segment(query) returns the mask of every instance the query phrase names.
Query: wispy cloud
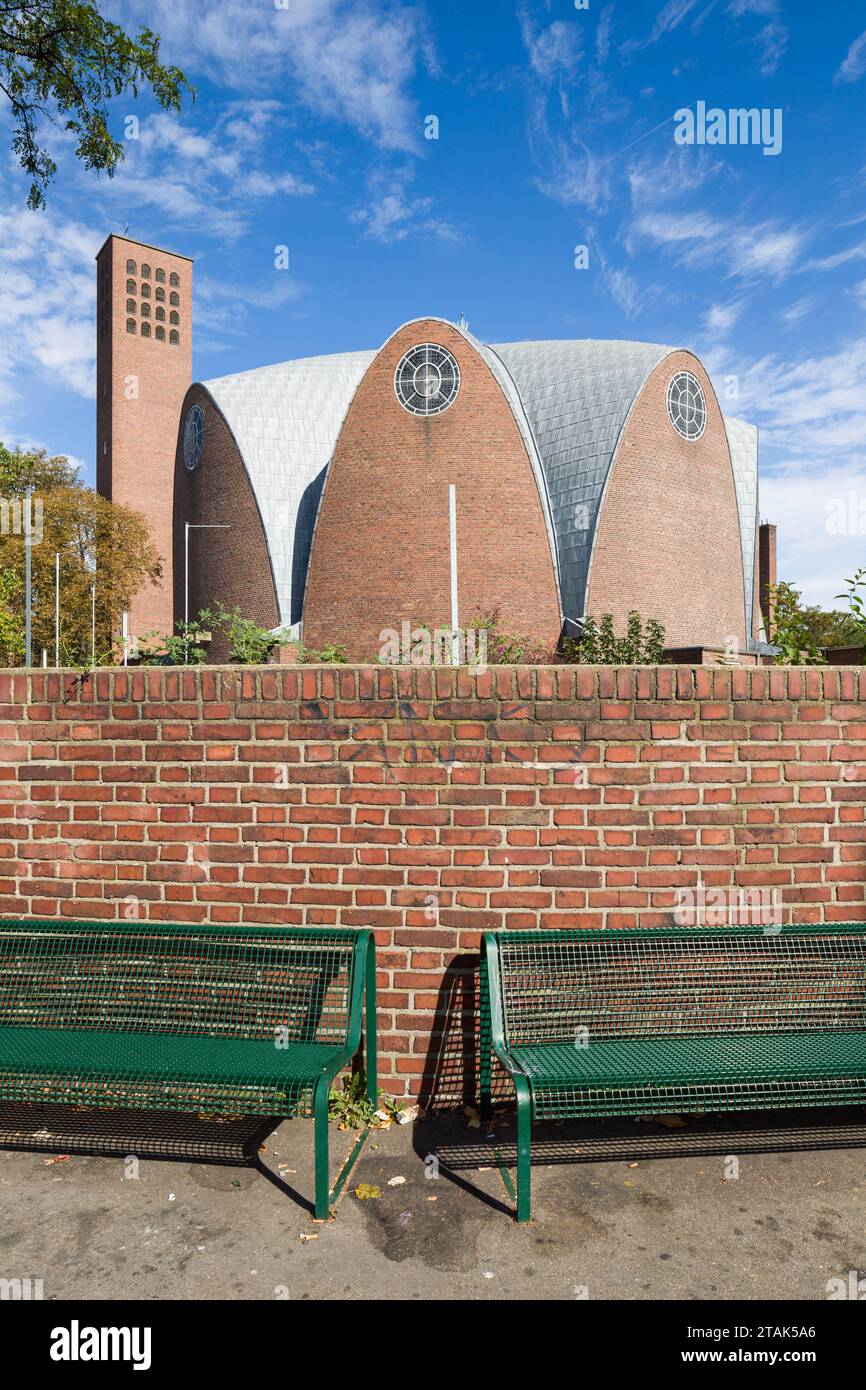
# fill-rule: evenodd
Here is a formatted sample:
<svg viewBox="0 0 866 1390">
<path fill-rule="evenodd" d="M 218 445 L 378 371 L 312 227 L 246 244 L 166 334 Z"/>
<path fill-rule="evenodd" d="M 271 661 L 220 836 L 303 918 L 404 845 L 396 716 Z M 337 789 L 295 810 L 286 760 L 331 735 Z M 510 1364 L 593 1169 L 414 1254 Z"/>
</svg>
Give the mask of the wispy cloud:
<svg viewBox="0 0 866 1390">
<path fill-rule="evenodd" d="M 456 242 L 462 239 L 462 232 L 455 224 L 436 215 L 434 199 L 430 196 L 413 196 L 408 189 L 414 174 L 407 168 L 400 172 L 375 171 L 368 183 L 368 203 L 351 211 L 351 220 L 363 226 L 366 235 L 373 240 L 385 244 L 400 242 L 412 237 L 424 240 L 439 240 Z"/>
<path fill-rule="evenodd" d="M 125 18 L 144 22 L 162 35 L 165 56 L 234 88 L 274 95 L 297 104 L 311 113 L 348 126 L 385 149 L 415 150 L 420 139 L 420 118 L 410 85 L 419 66 L 435 70 L 435 59 L 424 15 L 418 7 L 394 0 L 293 0 L 284 8 L 248 0 L 111 0 L 112 10 Z"/>
<path fill-rule="evenodd" d="M 66 389 L 88 399 L 95 395 L 94 258 L 103 238 L 100 232 L 77 220 L 66 219 L 55 212 L 33 213 L 23 210 L 0 214 L 0 401 L 10 421 L 15 419 L 25 380 L 35 378 L 40 384 L 37 391 Z M 5 422 L 0 437 L 18 437 L 18 431 Z"/>
<path fill-rule="evenodd" d="M 649 38 L 649 43 L 655 43 L 661 38 L 675 29 L 696 9 L 701 0 L 667 0 L 655 18 Z"/>
<path fill-rule="evenodd" d="M 727 337 L 740 318 L 743 310 L 743 301 L 732 301 L 724 304 L 717 303 L 710 306 L 704 317 L 704 325 L 707 332 L 714 338 Z"/>
<path fill-rule="evenodd" d="M 768 221 L 753 226 L 733 223 L 704 212 L 653 211 L 637 218 L 633 231 L 670 251 L 679 263 L 690 266 L 717 265 L 727 276 L 749 280 L 766 277 L 776 282 L 783 280 L 795 269 L 807 235 L 804 230 Z"/>
<path fill-rule="evenodd" d="M 866 30 L 853 41 L 846 57 L 834 77 L 834 83 L 856 83 L 866 72 Z"/>
</svg>

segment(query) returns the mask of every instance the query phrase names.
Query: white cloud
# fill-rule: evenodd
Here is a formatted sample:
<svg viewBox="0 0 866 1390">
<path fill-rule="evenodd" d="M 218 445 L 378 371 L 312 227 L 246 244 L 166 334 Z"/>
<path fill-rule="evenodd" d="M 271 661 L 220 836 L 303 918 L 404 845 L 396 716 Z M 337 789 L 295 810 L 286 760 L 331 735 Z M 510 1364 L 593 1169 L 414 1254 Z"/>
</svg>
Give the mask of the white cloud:
<svg viewBox="0 0 866 1390">
<path fill-rule="evenodd" d="M 604 10 L 598 23 L 596 34 L 596 60 L 599 66 L 603 67 L 607 60 L 610 48 L 614 7 L 612 3 Z"/>
<path fill-rule="evenodd" d="M 787 328 L 792 328 L 813 311 L 818 302 L 814 296 L 808 295 L 799 299 L 779 312 L 778 317 Z"/>
<path fill-rule="evenodd" d="M 779 526 L 780 577 L 801 587 L 808 601 L 831 607 L 844 575 L 865 562 L 866 535 L 840 533 L 830 523 L 840 503 L 852 491 L 859 493 L 866 516 L 866 337 L 861 337 L 828 354 L 787 358 L 773 353 L 751 362 L 731 351 L 716 355 L 710 367 L 717 386 L 724 377 L 736 377 L 740 389 L 735 413 L 759 425 L 761 462 L 760 514 Z"/>
<path fill-rule="evenodd" d="M 400 173 L 376 172 L 369 181 L 370 200 L 366 206 L 357 208 L 351 214 L 351 220 L 362 225 L 368 238 L 384 244 L 396 243 L 413 237 L 429 240 L 460 241 L 463 235 L 457 226 L 434 215 L 435 201 L 432 197 L 412 197 L 406 189 L 411 179 L 411 171 L 405 170 Z"/>
<path fill-rule="evenodd" d="M 239 89 L 279 94 L 282 100 L 294 100 L 316 115 L 348 125 L 383 148 L 409 151 L 418 146 L 420 118 L 409 88 L 419 65 L 433 71 L 435 62 L 422 11 L 398 0 L 386 5 L 378 0 L 295 0 L 280 10 L 272 3 L 251 4 L 249 0 L 111 0 L 114 16 L 147 24 L 163 37 L 163 58 Z"/>
<path fill-rule="evenodd" d="M 805 601 L 830 609 L 844 608 L 844 603 L 834 597 L 842 591 L 844 577 L 863 565 L 866 548 L 866 534 L 858 534 L 856 525 L 841 534 L 835 517 L 839 514 L 856 517 L 866 506 L 866 467 L 855 462 L 827 469 L 818 464 L 804 467 L 800 461 L 791 470 L 784 465 L 762 476 L 760 487 L 760 514 L 777 525 L 779 546 L 779 578 L 794 584 L 803 591 Z"/>
<path fill-rule="evenodd" d="M 677 28 L 697 6 L 700 0 L 666 0 L 656 18 L 650 35 L 649 42 L 654 43 L 663 36 Z"/>
<path fill-rule="evenodd" d="M 557 21 L 535 34 L 524 15 L 522 26 L 524 40 L 532 68 L 544 81 L 549 82 L 560 75 L 573 76 L 579 62 L 582 46 L 582 35 L 575 21 Z"/>
<path fill-rule="evenodd" d="M 0 401 L 13 413 L 19 396 L 21 369 L 34 371 L 44 390 L 62 387 L 88 398 L 94 396 L 95 358 L 94 311 L 95 256 L 104 236 L 80 222 L 63 218 L 52 209 L 42 214 L 23 210 L 0 214 Z"/>
<path fill-rule="evenodd" d="M 804 270 L 830 271 L 854 260 L 866 259 L 866 240 L 843 251 L 824 258 L 811 260 L 804 266 Z"/>
<path fill-rule="evenodd" d="M 796 267 L 807 234 L 795 228 L 783 228 L 768 222 L 751 227 L 724 222 L 704 212 L 685 213 L 652 211 L 637 217 L 633 225 L 634 232 L 670 249 L 679 263 L 692 267 L 708 265 L 722 266 L 729 277 L 751 280 L 761 276 L 780 282 Z"/>
<path fill-rule="evenodd" d="M 784 278 L 795 265 L 804 240 L 804 234 L 794 229 L 780 230 L 771 224 L 767 223 L 759 228 L 738 231 L 734 240 L 734 254 L 730 274 L 767 275 L 775 279 Z"/>
<path fill-rule="evenodd" d="M 743 305 L 741 301 L 733 301 L 726 304 L 712 304 L 705 314 L 704 322 L 707 332 L 715 337 L 722 337 L 727 336 L 738 321 L 742 313 Z"/>
<path fill-rule="evenodd" d="M 853 41 L 846 57 L 834 77 L 834 83 L 856 83 L 866 72 L 866 30 Z"/>
</svg>

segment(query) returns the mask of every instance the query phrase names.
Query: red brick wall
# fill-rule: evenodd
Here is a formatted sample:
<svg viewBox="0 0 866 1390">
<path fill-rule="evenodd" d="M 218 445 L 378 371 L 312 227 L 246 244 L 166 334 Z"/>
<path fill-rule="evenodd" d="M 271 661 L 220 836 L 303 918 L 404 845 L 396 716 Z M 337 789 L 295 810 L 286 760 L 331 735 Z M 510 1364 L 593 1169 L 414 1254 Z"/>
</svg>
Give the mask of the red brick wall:
<svg viewBox="0 0 866 1390">
<path fill-rule="evenodd" d="M 104 672 L 78 687 L 70 674 L 0 675 L 0 914 L 253 923 L 263 921 L 375 927 L 379 944 L 380 1042 L 383 1080 L 388 1089 L 450 1102 L 471 1091 L 478 937 L 483 928 L 652 924 L 669 920 L 680 887 L 778 887 L 785 915 L 800 921 L 859 920 L 866 915 L 866 677 L 864 669 L 498 668 L 485 674 L 448 670 L 333 668 Z"/>
<path fill-rule="evenodd" d="M 733 470 L 724 423 L 711 383 L 701 363 L 689 352 L 670 353 L 653 371 L 634 404 L 617 449 L 600 514 L 588 584 L 587 612 L 597 619 L 607 612 L 613 613 L 617 631 L 624 630 L 631 608 L 664 624 L 668 648 L 704 645 L 724 649 L 733 638 L 745 650 L 747 633 L 741 540 Z M 666 399 L 670 378 L 678 371 L 690 371 L 702 384 L 708 411 L 707 428 L 699 441 L 686 441 L 675 431 L 668 414 Z"/>
<path fill-rule="evenodd" d="M 501 629 L 552 648 L 559 638 L 561 623 L 553 559 L 539 491 L 523 439 L 508 402 L 486 363 L 469 341 L 451 325 L 432 318 L 407 325 L 390 339 L 367 371 L 347 415 L 329 469 L 312 548 L 305 603 L 303 638 L 314 651 L 333 641 L 345 645 L 352 660 L 376 659 L 383 629 L 400 630 L 403 620 L 433 628 L 450 626 L 449 483 L 457 486 L 459 624 L 465 629 L 474 611 L 501 610 Z M 455 402 L 440 415 L 416 418 L 401 406 L 394 391 L 395 368 L 407 349 L 426 342 L 441 344 L 457 358 L 462 382 Z"/>
</svg>

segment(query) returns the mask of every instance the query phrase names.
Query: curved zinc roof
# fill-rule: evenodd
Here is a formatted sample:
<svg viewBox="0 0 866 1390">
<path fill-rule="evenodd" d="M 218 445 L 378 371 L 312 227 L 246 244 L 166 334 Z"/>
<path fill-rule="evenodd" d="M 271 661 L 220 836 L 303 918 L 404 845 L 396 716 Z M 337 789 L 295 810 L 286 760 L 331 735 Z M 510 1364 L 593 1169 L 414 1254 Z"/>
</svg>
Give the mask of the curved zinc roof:
<svg viewBox="0 0 866 1390">
<path fill-rule="evenodd" d="M 617 443 L 634 401 L 650 373 L 674 348 L 623 341 L 563 340 L 484 345 L 466 333 L 467 340 L 482 354 L 502 387 L 523 434 L 538 481 L 558 569 L 562 611 L 566 618 L 579 619 L 584 612 L 588 573 L 599 510 Z M 301 619 L 306 570 L 324 477 L 352 398 L 377 352 L 373 350 L 295 360 L 203 382 L 232 430 L 258 501 L 273 566 L 282 624 L 294 624 Z M 736 450 L 735 475 L 743 541 L 747 604 L 751 604 L 756 502 L 757 430 L 741 421 L 725 420 L 732 456 Z"/>
<path fill-rule="evenodd" d="M 584 614 L 589 565 L 601 501 L 616 446 L 634 400 L 650 373 L 673 349 L 664 346 L 623 341 L 555 340 L 494 345 L 491 349 L 501 359 L 510 374 L 527 415 L 544 470 L 556 534 L 563 617 L 578 621 Z"/>
<path fill-rule="evenodd" d="M 324 475 L 347 411 L 359 383 L 377 354 L 371 350 L 294 360 L 202 382 L 231 428 L 257 500 L 272 561 L 281 624 L 288 625 L 300 621 L 308 558 Z"/>
<path fill-rule="evenodd" d="M 724 416 L 724 422 L 732 460 L 740 525 L 745 589 L 746 635 L 751 638 L 754 595 L 754 574 L 758 503 L 758 428 L 740 419 Z"/>
</svg>

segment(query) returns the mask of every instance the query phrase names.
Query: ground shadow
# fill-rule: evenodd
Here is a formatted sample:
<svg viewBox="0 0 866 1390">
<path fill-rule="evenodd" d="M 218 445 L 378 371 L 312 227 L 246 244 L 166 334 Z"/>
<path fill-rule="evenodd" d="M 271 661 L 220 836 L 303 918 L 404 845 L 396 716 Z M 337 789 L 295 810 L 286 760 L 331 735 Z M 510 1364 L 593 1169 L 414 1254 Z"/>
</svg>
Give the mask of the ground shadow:
<svg viewBox="0 0 866 1390">
<path fill-rule="evenodd" d="M 131 1155 L 141 1158 L 192 1161 L 240 1166 L 257 1164 L 259 1147 L 282 1121 L 281 1117 L 202 1117 L 178 1113 L 125 1109 L 108 1110 L 49 1104 L 2 1102 L 0 1106 L 0 1148 L 109 1157 Z"/>
</svg>

